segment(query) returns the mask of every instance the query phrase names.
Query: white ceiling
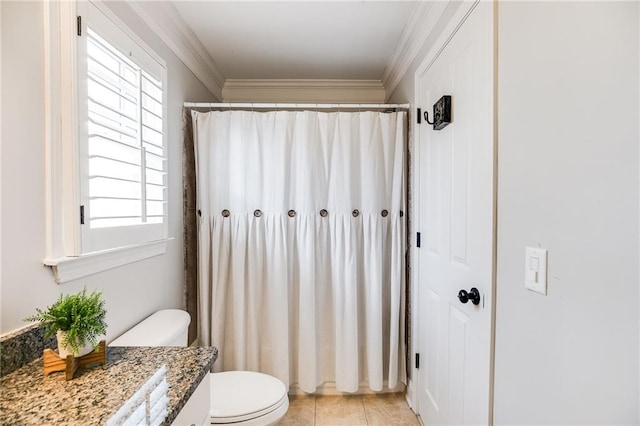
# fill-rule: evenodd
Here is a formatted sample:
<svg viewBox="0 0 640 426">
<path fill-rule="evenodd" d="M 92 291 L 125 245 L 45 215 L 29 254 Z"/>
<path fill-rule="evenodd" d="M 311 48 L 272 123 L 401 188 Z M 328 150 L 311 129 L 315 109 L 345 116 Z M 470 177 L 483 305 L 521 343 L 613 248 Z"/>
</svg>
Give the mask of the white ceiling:
<svg viewBox="0 0 640 426">
<path fill-rule="evenodd" d="M 215 62 L 219 71 L 227 79 L 371 79 L 380 80 L 415 6 L 418 1 L 314 1 L 265 1 L 257 2 L 235 1 L 173 1 L 174 6 L 199 39 Z"/>
</svg>

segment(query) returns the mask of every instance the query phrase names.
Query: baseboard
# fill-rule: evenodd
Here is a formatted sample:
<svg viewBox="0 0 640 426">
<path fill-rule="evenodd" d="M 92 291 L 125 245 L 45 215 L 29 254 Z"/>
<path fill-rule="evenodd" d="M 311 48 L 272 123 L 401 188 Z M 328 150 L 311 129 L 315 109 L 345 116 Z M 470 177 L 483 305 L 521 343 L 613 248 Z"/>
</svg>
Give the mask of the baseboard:
<svg viewBox="0 0 640 426">
<path fill-rule="evenodd" d="M 370 389 L 367 383 L 362 383 L 354 394 L 370 394 L 393 393 L 400 393 L 404 392 L 406 387 L 403 383 L 399 383 L 395 388 L 389 389 L 387 385 L 387 381 L 384 381 L 383 390 L 381 391 L 374 391 Z M 316 388 L 315 395 L 347 395 L 352 393 L 343 392 L 336 389 L 336 385 L 335 382 L 327 382 Z M 290 385 L 288 395 L 303 395 L 308 393 L 300 389 L 296 383 L 292 385 Z"/>
<path fill-rule="evenodd" d="M 416 416 L 421 426 L 425 426 L 423 421 L 418 412 L 417 401 L 416 388 L 411 379 L 408 379 L 407 388 L 407 392 L 406 390 L 405 397 L 406 401 L 410 408 Z"/>
<path fill-rule="evenodd" d="M 412 411 L 416 412 L 415 405 L 414 407 L 415 396 L 413 382 L 409 377 L 407 384 L 407 390 L 405 396 L 407 402 Z"/>
</svg>

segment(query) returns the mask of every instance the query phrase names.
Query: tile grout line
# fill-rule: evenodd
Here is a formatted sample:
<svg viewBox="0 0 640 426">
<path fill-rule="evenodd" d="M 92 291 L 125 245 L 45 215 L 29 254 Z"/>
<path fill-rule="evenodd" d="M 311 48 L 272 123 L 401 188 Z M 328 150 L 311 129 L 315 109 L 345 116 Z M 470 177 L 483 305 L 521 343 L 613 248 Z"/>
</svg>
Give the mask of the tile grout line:
<svg viewBox="0 0 640 426">
<path fill-rule="evenodd" d="M 366 424 L 369 425 L 369 419 L 368 421 L 367 411 L 365 405 L 365 401 L 364 396 L 361 396 L 361 400 L 363 411 L 364 411 L 365 419 Z"/>
</svg>

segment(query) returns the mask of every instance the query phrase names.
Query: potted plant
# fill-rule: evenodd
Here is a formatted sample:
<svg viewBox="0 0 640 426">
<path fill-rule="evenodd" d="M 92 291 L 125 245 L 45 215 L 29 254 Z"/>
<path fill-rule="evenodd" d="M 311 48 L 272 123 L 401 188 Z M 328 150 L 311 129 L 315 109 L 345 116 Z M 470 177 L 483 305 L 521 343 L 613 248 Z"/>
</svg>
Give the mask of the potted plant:
<svg viewBox="0 0 640 426">
<path fill-rule="evenodd" d="M 82 356 L 92 352 L 97 345 L 99 337 L 106 333 L 106 324 L 105 319 L 106 313 L 100 291 L 95 291 L 88 296 L 85 287 L 81 292 L 74 294 L 60 295 L 57 301 L 45 310 L 36 309 L 37 314 L 26 318 L 25 321 L 40 321 L 40 326 L 45 328 L 45 338 L 51 337 L 56 332 L 58 345 L 58 355 L 64 359 L 67 355 Z"/>
</svg>

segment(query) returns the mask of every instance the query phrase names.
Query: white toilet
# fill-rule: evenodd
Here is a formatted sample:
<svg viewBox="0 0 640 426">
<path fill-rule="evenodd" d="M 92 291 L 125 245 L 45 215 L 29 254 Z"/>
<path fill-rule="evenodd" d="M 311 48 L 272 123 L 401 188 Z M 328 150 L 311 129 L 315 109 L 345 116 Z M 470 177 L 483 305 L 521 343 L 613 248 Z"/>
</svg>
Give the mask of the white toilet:
<svg viewBox="0 0 640 426">
<path fill-rule="evenodd" d="M 211 397 L 210 414 L 211 424 L 232 424 L 236 426 L 264 426 L 276 424 L 287 413 L 289 402 L 286 387 L 279 379 L 262 373 L 242 371 L 230 371 L 210 374 Z M 187 312 L 175 309 L 158 311 L 110 343 L 109 346 L 187 346 L 190 317 Z"/>
</svg>

